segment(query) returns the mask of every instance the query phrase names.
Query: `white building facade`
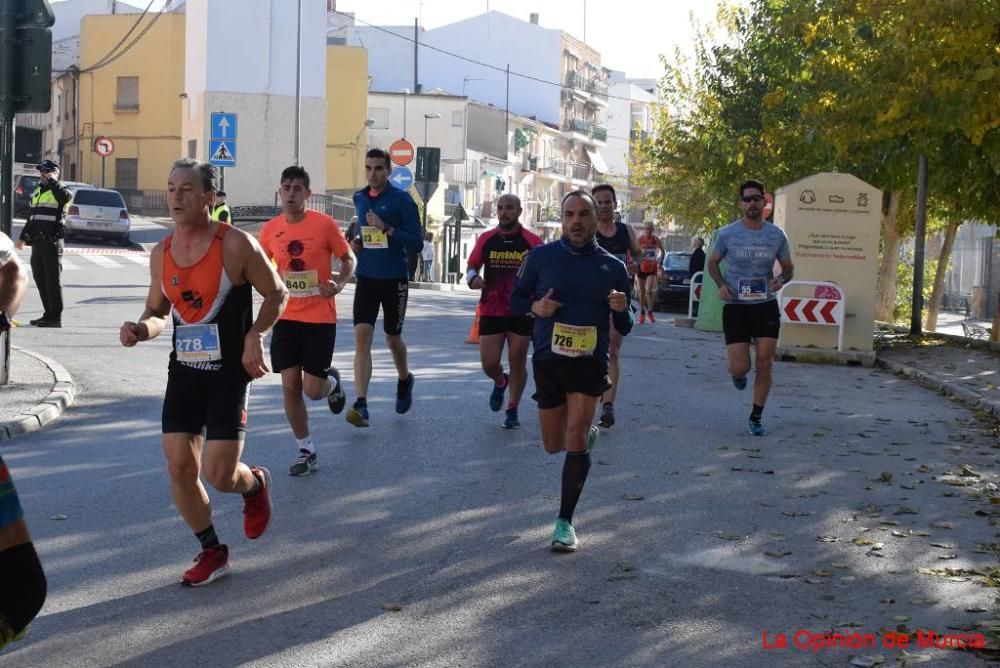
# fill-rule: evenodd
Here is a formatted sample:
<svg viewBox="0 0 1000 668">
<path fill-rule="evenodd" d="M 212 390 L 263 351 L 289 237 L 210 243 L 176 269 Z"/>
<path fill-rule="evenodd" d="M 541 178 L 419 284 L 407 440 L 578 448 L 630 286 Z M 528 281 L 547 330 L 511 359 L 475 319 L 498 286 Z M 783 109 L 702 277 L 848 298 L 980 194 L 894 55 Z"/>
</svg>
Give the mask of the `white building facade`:
<svg viewBox="0 0 1000 668">
<path fill-rule="evenodd" d="M 297 11 L 283 0 L 188 0 L 186 7 L 186 63 L 182 139 L 188 156 L 209 160 L 211 113 L 218 112 L 238 113 L 238 133 L 236 141 L 236 166 L 225 169 L 225 188 L 232 201 L 244 205 L 272 205 L 281 169 L 293 163 L 295 138 L 296 40 Z M 310 172 L 313 192 L 325 191 L 326 154 L 326 43 L 327 3 L 323 0 L 303 0 L 301 30 L 301 113 L 300 164 Z"/>
</svg>

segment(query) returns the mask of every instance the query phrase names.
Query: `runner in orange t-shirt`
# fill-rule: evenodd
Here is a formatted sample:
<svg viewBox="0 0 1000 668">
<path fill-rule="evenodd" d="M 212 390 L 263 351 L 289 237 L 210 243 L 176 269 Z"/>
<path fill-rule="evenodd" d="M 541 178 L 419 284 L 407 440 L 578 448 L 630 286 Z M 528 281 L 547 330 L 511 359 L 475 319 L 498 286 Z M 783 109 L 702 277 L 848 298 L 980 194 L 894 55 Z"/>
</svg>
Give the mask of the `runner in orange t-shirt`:
<svg viewBox="0 0 1000 668">
<path fill-rule="evenodd" d="M 280 190 L 283 213 L 267 222 L 260 231 L 261 246 L 273 261 L 289 292 L 288 305 L 274 328 L 271 340 L 272 369 L 281 374 L 285 412 L 298 446 L 299 456 L 288 472 L 294 476 L 305 476 L 317 468 L 317 454 L 309 433 L 307 410 L 302 394 L 314 400 L 326 397 L 331 411 L 340 414 L 346 401 L 338 370 L 331 366 L 336 336 L 336 313 L 335 298 L 354 274 L 355 256 L 334 219 L 319 212 L 306 209 L 306 202 L 311 195 L 309 174 L 302 167 L 292 166 L 282 172 Z M 339 275 L 332 279 L 332 257 L 340 258 L 341 264 Z"/>
</svg>

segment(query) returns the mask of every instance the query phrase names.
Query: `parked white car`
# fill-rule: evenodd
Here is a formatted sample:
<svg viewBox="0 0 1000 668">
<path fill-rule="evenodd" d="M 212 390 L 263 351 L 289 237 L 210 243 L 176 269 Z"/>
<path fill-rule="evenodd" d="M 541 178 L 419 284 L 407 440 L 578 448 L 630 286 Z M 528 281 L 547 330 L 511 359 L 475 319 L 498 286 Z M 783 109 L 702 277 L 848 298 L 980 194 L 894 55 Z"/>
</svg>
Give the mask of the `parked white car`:
<svg viewBox="0 0 1000 668">
<path fill-rule="evenodd" d="M 92 186 L 70 187 L 74 195 L 66 216 L 66 237 L 90 236 L 117 241 L 124 245 L 130 244 L 130 219 L 125 202 L 121 194 L 114 190 L 97 188 Z"/>
</svg>

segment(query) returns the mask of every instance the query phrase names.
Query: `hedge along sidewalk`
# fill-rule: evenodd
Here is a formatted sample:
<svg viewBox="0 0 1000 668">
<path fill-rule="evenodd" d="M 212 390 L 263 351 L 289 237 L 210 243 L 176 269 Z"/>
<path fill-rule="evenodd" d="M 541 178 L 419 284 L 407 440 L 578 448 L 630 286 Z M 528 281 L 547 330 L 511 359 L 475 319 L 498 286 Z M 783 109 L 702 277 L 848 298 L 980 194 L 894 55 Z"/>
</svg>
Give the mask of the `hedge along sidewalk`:
<svg viewBox="0 0 1000 668">
<path fill-rule="evenodd" d="M 883 334 L 877 352 L 877 365 L 913 379 L 926 386 L 953 397 L 975 409 L 982 410 L 1000 420 L 1000 345 L 947 335 L 934 334 L 916 338 L 897 333 Z"/>
<path fill-rule="evenodd" d="M 34 352 L 15 346 L 11 346 L 10 384 L 0 387 L 0 397 L 4 405 L 3 415 L 0 419 L 0 443 L 20 435 L 37 431 L 61 415 L 75 400 L 76 384 L 69 372 L 55 360 Z"/>
</svg>

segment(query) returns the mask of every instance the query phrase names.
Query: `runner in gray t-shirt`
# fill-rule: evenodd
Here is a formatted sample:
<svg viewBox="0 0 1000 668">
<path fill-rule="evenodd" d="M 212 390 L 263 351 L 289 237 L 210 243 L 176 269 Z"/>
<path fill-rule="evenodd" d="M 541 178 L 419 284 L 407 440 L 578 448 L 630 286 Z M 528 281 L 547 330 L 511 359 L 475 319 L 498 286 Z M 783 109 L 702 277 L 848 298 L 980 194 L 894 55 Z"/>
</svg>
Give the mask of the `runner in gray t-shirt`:
<svg viewBox="0 0 1000 668">
<path fill-rule="evenodd" d="M 740 206 L 743 213 L 741 218 L 720 230 L 707 265 L 708 273 L 719 287 L 723 303 L 723 327 L 727 348 L 728 366 L 734 385 L 741 390 L 747 386 L 746 376 L 751 367 L 750 342 L 754 342 L 756 363 L 752 410 L 748 425 L 751 434 L 761 436 L 766 433 L 761 416 L 772 383 L 772 364 L 776 349 L 780 323 L 776 294 L 794 275 L 787 238 L 783 230 L 763 220 L 765 187 L 759 181 L 749 180 L 740 186 Z M 773 268 L 775 261 L 781 264 L 781 274 L 775 278 Z M 719 264 L 724 258 L 727 262 L 726 275 L 722 274 Z"/>
</svg>

